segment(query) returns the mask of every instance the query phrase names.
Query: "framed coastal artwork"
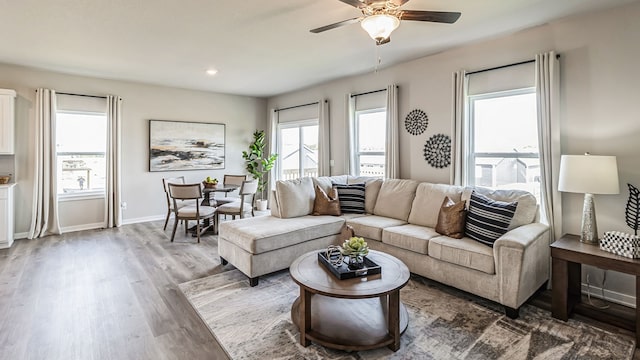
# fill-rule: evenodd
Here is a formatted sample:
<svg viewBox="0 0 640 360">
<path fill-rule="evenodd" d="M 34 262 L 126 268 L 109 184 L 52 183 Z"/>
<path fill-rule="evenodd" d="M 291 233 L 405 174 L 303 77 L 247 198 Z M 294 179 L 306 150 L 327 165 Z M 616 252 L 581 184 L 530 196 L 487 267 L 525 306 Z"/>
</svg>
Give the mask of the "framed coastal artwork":
<svg viewBox="0 0 640 360">
<path fill-rule="evenodd" d="M 149 120 L 149 171 L 154 172 L 165 171 L 202 170 L 225 169 L 225 124 L 158 120 Z"/>
</svg>

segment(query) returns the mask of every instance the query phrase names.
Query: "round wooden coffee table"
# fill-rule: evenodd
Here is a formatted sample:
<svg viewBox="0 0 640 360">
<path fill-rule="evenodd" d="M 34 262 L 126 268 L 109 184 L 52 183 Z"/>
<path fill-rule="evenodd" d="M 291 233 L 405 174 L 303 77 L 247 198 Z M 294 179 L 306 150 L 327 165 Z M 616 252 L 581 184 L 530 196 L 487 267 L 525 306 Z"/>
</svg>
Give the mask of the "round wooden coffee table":
<svg viewBox="0 0 640 360">
<path fill-rule="evenodd" d="M 340 280 L 321 264 L 317 258 L 318 250 L 304 254 L 294 261 L 290 268 L 290 273 L 293 279 L 300 287 L 300 295 L 293 304 L 291 312 L 293 322 L 300 329 L 300 344 L 306 347 L 312 342 L 331 348 L 348 351 L 361 351 L 386 346 L 396 352 L 400 346 L 400 337 L 408 325 L 408 316 L 406 308 L 400 301 L 399 290 L 407 284 L 410 276 L 409 270 L 403 262 L 393 256 L 377 251 L 370 251 L 368 257 L 383 268 L 381 274 Z"/>
</svg>

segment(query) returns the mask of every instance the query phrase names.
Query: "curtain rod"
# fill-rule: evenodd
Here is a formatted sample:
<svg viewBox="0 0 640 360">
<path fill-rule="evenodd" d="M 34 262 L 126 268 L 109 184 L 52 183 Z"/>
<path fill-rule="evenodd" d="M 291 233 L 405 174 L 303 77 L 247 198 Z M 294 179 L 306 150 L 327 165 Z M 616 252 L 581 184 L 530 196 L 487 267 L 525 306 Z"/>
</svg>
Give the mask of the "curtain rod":
<svg viewBox="0 0 640 360">
<path fill-rule="evenodd" d="M 99 98 L 103 99 L 107 99 L 107 97 L 105 96 L 92 95 L 80 94 L 71 93 L 61 92 L 57 92 L 57 94 L 64 95 L 77 96 L 84 97 Z"/>
<path fill-rule="evenodd" d="M 296 108 L 308 106 L 315 105 L 319 104 L 319 102 L 312 102 L 314 103 L 309 103 L 300 105 L 292 106 L 280 109 L 274 109 L 275 112 L 279 112 L 281 111 L 288 110 Z M 326 100 L 325 101 L 326 103 Z"/>
<path fill-rule="evenodd" d="M 380 92 L 385 91 L 387 91 L 386 87 L 385 89 L 380 89 L 367 92 L 361 93 L 351 94 L 350 97 L 354 97 L 371 94 Z M 396 88 L 399 88 L 398 84 L 397 86 L 396 84 Z"/>
<path fill-rule="evenodd" d="M 530 59 L 532 60 L 528 60 L 499 66 L 480 70 L 465 73 L 467 74 L 465 75 L 470 75 L 489 71 L 496 70 L 509 67 L 521 65 L 529 63 L 535 62 L 535 59 Z M 560 58 L 560 54 L 556 54 L 556 59 Z"/>
</svg>

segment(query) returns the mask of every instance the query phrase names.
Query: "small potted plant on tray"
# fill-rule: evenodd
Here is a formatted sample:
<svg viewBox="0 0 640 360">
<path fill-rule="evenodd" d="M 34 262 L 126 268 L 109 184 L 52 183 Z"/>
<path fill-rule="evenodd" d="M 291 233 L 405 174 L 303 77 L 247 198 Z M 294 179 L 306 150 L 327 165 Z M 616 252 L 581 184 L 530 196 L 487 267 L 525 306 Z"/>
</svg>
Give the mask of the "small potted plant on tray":
<svg viewBox="0 0 640 360">
<path fill-rule="evenodd" d="M 362 237 L 356 237 L 354 236 L 344 241 L 342 245 L 341 250 L 342 255 L 349 258 L 349 262 L 348 265 L 350 269 L 361 269 L 364 265 L 364 257 L 369 254 L 369 250 L 368 245 Z"/>
</svg>

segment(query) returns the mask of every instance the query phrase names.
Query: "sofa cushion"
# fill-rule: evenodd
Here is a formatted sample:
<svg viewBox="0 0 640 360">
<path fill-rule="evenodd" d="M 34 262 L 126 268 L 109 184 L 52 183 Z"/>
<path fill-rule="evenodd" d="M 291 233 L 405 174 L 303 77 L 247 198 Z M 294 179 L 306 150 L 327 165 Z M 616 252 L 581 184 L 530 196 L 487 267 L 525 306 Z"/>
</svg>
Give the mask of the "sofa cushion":
<svg viewBox="0 0 640 360">
<path fill-rule="evenodd" d="M 271 211 L 271 215 L 279 218 L 281 217 L 279 207 L 277 200 L 277 196 L 276 191 L 275 189 L 271 191 L 270 205 Z"/>
<path fill-rule="evenodd" d="M 495 265 L 492 248 L 467 237 L 460 239 L 456 239 L 445 236 L 438 236 L 429 240 L 428 248 L 429 256 L 436 259 L 480 271 L 489 274 L 495 274 Z"/>
<path fill-rule="evenodd" d="M 280 218 L 269 216 L 253 217 L 220 223 L 219 236 L 252 254 L 258 254 L 277 249 L 283 248 L 318 238 L 339 234 L 344 224 L 344 219 L 340 217 L 328 216 L 308 216 L 298 217 L 294 220 Z"/>
<path fill-rule="evenodd" d="M 380 189 L 382 185 L 383 181 L 382 179 L 376 179 L 365 182 L 365 212 L 368 214 L 373 214 L 373 213 Z"/>
<path fill-rule="evenodd" d="M 348 184 L 338 184 L 334 183 L 333 187 L 337 189 L 338 197 L 340 200 L 340 206 L 342 213 L 352 213 L 361 214 L 365 213 L 365 183 L 346 185 Z"/>
<path fill-rule="evenodd" d="M 378 241 L 382 241 L 382 230 L 387 227 L 397 226 L 406 224 L 406 222 L 401 220 L 373 215 L 369 215 L 348 219 L 347 220 L 347 224 L 353 227 L 356 236 Z"/>
<path fill-rule="evenodd" d="M 382 242 L 400 248 L 418 253 L 428 255 L 428 243 L 431 238 L 440 236 L 434 229 L 417 225 L 409 224 L 404 225 L 384 228 L 382 235 Z"/>
<path fill-rule="evenodd" d="M 472 192 L 469 204 L 465 229 L 465 235 L 484 244 L 492 247 L 494 242 L 501 236 L 506 233 L 517 208 L 517 202 L 511 203 L 493 200 L 481 194 Z"/>
<path fill-rule="evenodd" d="M 407 221 L 415 195 L 418 182 L 413 180 L 393 179 L 388 179 L 382 183 L 376 202 L 373 213 L 375 215 Z"/>
<path fill-rule="evenodd" d="M 415 197 L 411 206 L 411 211 L 408 220 L 409 223 L 419 225 L 435 228 L 438 221 L 438 217 L 441 205 L 445 197 L 449 197 L 455 202 L 459 202 L 461 199 L 463 188 L 458 186 L 442 184 L 435 184 L 423 182 L 417 186 Z"/>
<path fill-rule="evenodd" d="M 447 196 L 446 196 L 442 203 L 438 217 L 438 221 L 435 228 L 435 231 L 440 234 L 459 239 L 463 237 L 465 232 L 466 217 L 465 202 L 463 201 L 455 202 Z"/>
<path fill-rule="evenodd" d="M 337 216 L 341 215 L 340 204 L 337 191 L 335 188 L 331 188 L 328 195 L 319 185 L 315 185 L 315 195 L 314 206 L 312 215 L 318 216 L 319 215 L 330 215 Z"/>
<path fill-rule="evenodd" d="M 509 231 L 517 227 L 534 222 L 538 212 L 538 207 L 536 198 L 529 192 L 521 190 L 497 190 L 481 187 L 467 187 L 464 191 L 462 199 L 468 202 L 473 191 L 486 196 L 491 199 L 506 202 L 517 202 L 518 204 L 515 214 L 508 228 Z"/>
<path fill-rule="evenodd" d="M 333 183 L 347 184 L 348 176 L 346 175 L 339 175 L 337 176 L 330 176 L 312 177 L 313 185 L 319 185 L 327 194 L 331 190 Z"/>
<path fill-rule="evenodd" d="M 281 218 L 289 218 L 303 216 L 311 214 L 313 209 L 315 195 L 313 185 L 311 178 L 306 177 L 304 178 L 284 181 L 280 180 L 276 182 L 276 193 L 278 206 Z"/>
</svg>

